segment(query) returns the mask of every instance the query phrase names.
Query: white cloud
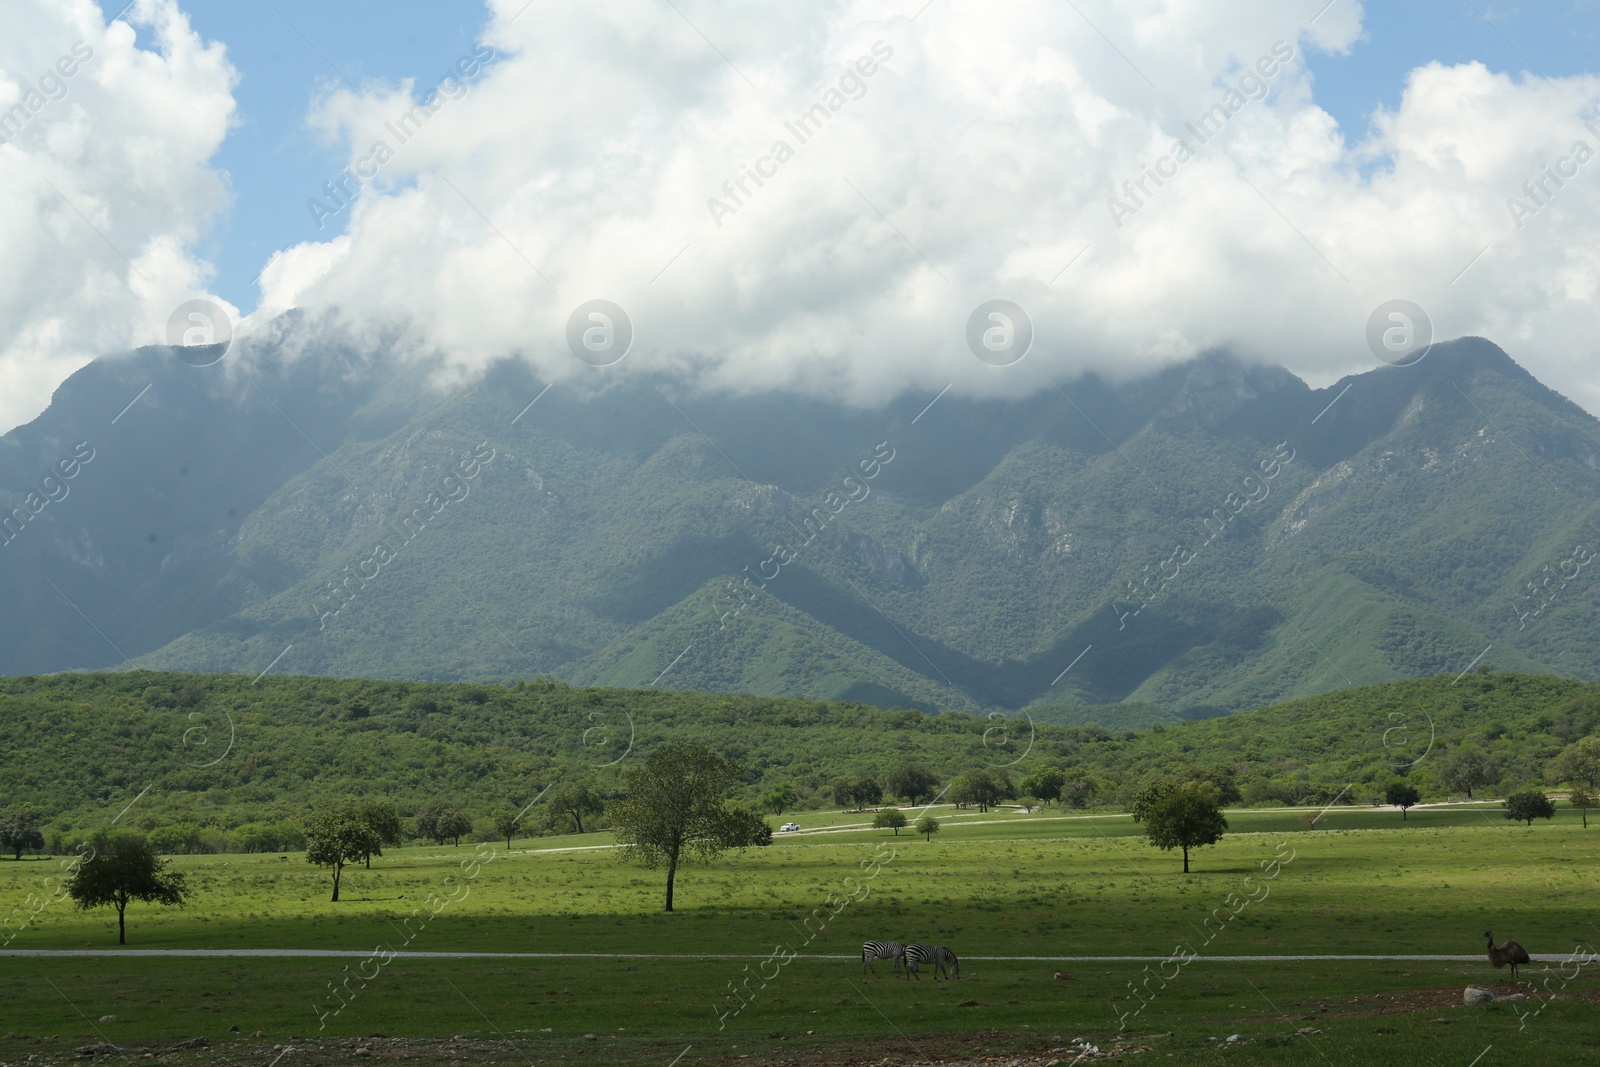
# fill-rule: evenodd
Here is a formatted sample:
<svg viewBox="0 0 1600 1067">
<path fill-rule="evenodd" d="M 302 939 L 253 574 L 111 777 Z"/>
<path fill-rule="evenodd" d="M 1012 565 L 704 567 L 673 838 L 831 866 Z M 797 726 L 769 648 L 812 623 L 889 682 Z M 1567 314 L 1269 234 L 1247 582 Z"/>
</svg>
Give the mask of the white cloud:
<svg viewBox="0 0 1600 1067">
<path fill-rule="evenodd" d="M 204 287 L 208 269 L 190 250 L 227 201 L 225 183 L 205 165 L 226 132 L 233 112 L 232 73 L 221 47 L 200 42 L 172 0 L 141 0 L 126 14 L 153 37 L 155 51 L 141 50 L 127 20 L 108 25 L 92 0 L 17 0 L 6 7 L 6 36 L 0 47 L 0 315 L 0 427 L 28 420 L 45 406 L 56 383 L 96 356 L 152 339 L 174 306 Z"/>
<path fill-rule="evenodd" d="M 1440 335 L 1487 334 L 1550 384 L 1599 412 L 1600 390 L 1589 373 L 1600 281 L 1600 158 L 1588 162 L 1517 228 L 1506 201 L 1583 141 L 1600 153 L 1600 134 L 1583 129 L 1600 99 L 1600 79 L 1507 79 L 1474 64 L 1413 70 L 1401 103 L 1353 145 L 1317 103 L 1303 52 L 1348 50 L 1362 35 L 1360 4 L 1317 0 L 1018 2 L 1003 7 L 848 0 L 767 5 L 678 0 L 676 7 L 609 0 L 496 0 L 483 38 L 496 58 L 461 91 L 451 85 L 403 144 L 390 130 L 439 80 L 336 90 L 311 103 L 311 128 L 345 142 L 365 187 L 329 218 L 330 239 L 287 248 L 267 266 L 256 324 L 289 306 L 329 315 L 386 346 L 404 322 L 418 351 L 439 351 L 462 373 L 515 354 L 552 379 L 600 381 L 649 369 L 678 369 L 708 385 L 744 391 L 786 386 L 867 403 L 905 389 L 1021 393 L 1087 367 L 1126 376 L 1221 345 L 1320 380 L 1375 365 L 1364 343 L 1366 318 L 1380 302 L 1403 296 L 1429 309 Z M 978 302 L 1000 296 L 1022 304 L 1038 326 L 1033 352 L 1015 367 L 988 367 L 966 350 L 964 324 Z M 598 370 L 573 358 L 563 338 L 569 313 L 595 297 L 620 303 L 635 324 L 634 348 L 624 363 Z M 218 197 L 153 187 L 139 257 L 165 250 L 164 278 L 180 279 L 193 223 L 155 209 Z M 177 67 L 208 89 L 212 131 L 226 123 L 226 64 L 192 42 Z M 172 123 L 177 180 L 203 184 L 210 141 Z M 1233 90 L 1241 104 L 1206 145 L 1186 129 Z M 1146 175 L 1182 136 L 1196 153 L 1157 188 Z M 55 351 L 57 321 L 36 316 L 15 333 L 36 351 Z M 788 127 L 816 103 L 835 105 L 822 129 L 805 140 Z M 115 289 L 114 261 L 58 281 Z M 847 72 L 879 42 L 893 53 L 868 78 Z M 1136 209 L 1117 226 L 1107 203 L 1113 195 Z M 1281 41 L 1294 58 L 1251 69 Z M 759 163 L 768 173 L 759 186 L 744 174 Z M 765 163 L 781 140 L 794 155 Z M 1122 189 L 1144 180 L 1137 204 Z M 141 312 L 128 294 L 125 321 Z"/>
</svg>

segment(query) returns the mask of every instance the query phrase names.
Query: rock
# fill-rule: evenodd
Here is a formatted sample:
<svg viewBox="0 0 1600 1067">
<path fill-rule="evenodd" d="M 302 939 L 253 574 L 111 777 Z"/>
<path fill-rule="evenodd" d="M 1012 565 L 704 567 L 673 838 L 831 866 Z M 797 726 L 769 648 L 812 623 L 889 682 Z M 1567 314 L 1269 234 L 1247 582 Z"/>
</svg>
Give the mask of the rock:
<svg viewBox="0 0 1600 1067">
<path fill-rule="evenodd" d="M 1486 1003 L 1496 1000 L 1496 995 L 1493 991 L 1486 988 L 1474 986 L 1469 986 L 1464 990 L 1463 1003 L 1470 1004 Z"/>
<path fill-rule="evenodd" d="M 113 1014 L 109 1014 L 100 1017 L 97 1022 L 104 1023 L 108 1023 L 115 1022 L 117 1017 Z"/>
<path fill-rule="evenodd" d="M 208 1047 L 209 1043 L 208 1038 L 201 1036 L 182 1042 L 180 1042 L 170 1047 L 169 1051 L 174 1051 L 188 1049 L 198 1049 Z"/>
<path fill-rule="evenodd" d="M 1244 1040 L 1243 1034 L 1234 1034 L 1229 1036 L 1226 1040 L 1227 1043 L 1238 1043 Z"/>
<path fill-rule="evenodd" d="M 233 1025 L 229 1027 L 228 1033 L 240 1033 L 241 1029 L 237 1025 Z"/>
<path fill-rule="evenodd" d="M 593 1033 L 588 1033 L 584 1035 L 584 1039 L 592 1041 L 597 1040 L 597 1035 Z"/>
<path fill-rule="evenodd" d="M 354 1055 L 362 1057 L 369 1056 L 371 1055 L 370 1049 L 363 1047 L 359 1047 L 354 1051 Z"/>
<path fill-rule="evenodd" d="M 1526 1000 L 1528 995 L 1518 992 L 1496 998 L 1500 1000 L 1515 1001 Z"/>
<path fill-rule="evenodd" d="M 74 1050 L 76 1055 L 83 1057 L 92 1057 L 102 1055 L 112 1055 L 121 1054 L 123 1050 L 119 1047 L 106 1041 L 79 1047 Z"/>
</svg>

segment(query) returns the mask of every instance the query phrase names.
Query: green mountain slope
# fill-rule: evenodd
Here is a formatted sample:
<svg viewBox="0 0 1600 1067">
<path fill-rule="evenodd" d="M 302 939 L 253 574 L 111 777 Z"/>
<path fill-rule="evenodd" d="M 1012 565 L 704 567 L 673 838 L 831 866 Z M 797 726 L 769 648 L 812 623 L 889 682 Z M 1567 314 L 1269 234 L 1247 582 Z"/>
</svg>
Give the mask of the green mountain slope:
<svg viewBox="0 0 1600 1067">
<path fill-rule="evenodd" d="M 545 385 L 506 365 L 467 391 L 438 392 L 421 369 L 372 368 L 339 351 L 285 359 L 307 341 L 286 333 L 214 368 L 190 368 L 155 350 L 90 366 L 67 383 L 42 418 L 0 440 L 0 503 L 21 504 L 41 471 L 83 439 L 98 450 L 63 500 L 49 504 L 0 550 L 0 575 L 14 608 L 0 623 L 0 669 L 13 672 L 116 667 L 486 681 L 526 678 L 843 699 L 943 710 L 1130 705 L 1131 722 L 1170 720 L 1200 707 L 1232 710 L 1359 684 L 1464 669 L 1480 655 L 1493 667 L 1600 678 L 1590 554 L 1599 550 L 1600 426 L 1481 339 L 1441 344 L 1413 368 L 1384 368 L 1314 391 L 1286 372 L 1212 356 L 1129 385 L 1081 379 L 1020 402 L 906 396 L 879 410 L 855 410 L 784 394 L 733 399 L 620 377 L 598 393 Z M 148 384 L 151 390 L 113 425 L 107 420 Z"/>
</svg>

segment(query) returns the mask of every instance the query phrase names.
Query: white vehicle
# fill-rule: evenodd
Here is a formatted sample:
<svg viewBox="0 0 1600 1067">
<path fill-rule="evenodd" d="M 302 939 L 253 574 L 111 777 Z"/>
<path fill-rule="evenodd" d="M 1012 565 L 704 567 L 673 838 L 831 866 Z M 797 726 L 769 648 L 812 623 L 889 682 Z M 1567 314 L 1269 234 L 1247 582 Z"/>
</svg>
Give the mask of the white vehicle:
<svg viewBox="0 0 1600 1067">
<path fill-rule="evenodd" d="M 780 828 L 780 832 L 786 832 L 799 831 L 801 828 L 798 823 L 790 822 L 783 824 Z"/>
</svg>

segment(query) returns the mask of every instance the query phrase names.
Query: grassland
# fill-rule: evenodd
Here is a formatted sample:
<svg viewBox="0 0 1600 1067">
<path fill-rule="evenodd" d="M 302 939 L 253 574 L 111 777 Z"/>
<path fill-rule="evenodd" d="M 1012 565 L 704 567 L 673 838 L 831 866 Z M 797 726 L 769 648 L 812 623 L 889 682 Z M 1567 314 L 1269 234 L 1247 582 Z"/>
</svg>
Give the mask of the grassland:
<svg viewBox="0 0 1600 1067">
<path fill-rule="evenodd" d="M 1577 1061 L 1600 1048 L 1593 967 L 1583 969 L 1546 1004 L 1476 1008 L 1458 1006 L 1469 981 L 1511 991 L 1509 977 L 1477 961 L 1218 961 L 1217 956 L 1324 954 L 1477 954 L 1485 928 L 1551 954 L 1600 942 L 1593 920 L 1600 827 L 1585 832 L 1569 812 L 1528 829 L 1484 806 L 1415 809 L 1403 824 L 1395 811 L 1332 809 L 1310 830 L 1301 812 L 1235 812 L 1226 840 L 1199 853 L 1193 874 L 1182 875 L 1176 855 L 1150 849 L 1127 818 L 941 811 L 946 827 L 933 841 L 861 828 L 856 813 L 803 814 L 804 833 L 680 874 L 677 913 L 662 914 L 660 874 L 622 864 L 602 834 L 501 845 L 472 872 L 473 846 L 402 848 L 347 874 L 342 902 L 330 904 L 326 873 L 296 855 L 176 857 L 194 892 L 183 910 L 131 905 L 128 949 L 339 949 L 362 954 L 339 958 L 10 957 L 0 987 L 5 1019 L 0 1061 L 55 1055 L 104 1037 L 132 1049 L 206 1034 L 211 1056 L 244 1063 L 282 1043 L 339 1059 L 341 1039 L 362 1039 L 381 1057 L 403 1054 L 370 1035 L 463 1040 L 407 1052 L 486 1061 L 665 1063 L 691 1045 L 682 1062 L 852 1062 L 872 1056 L 964 1058 L 985 1050 L 1061 1048 L 1080 1035 L 1110 1048 L 1120 1014 L 1139 1008 L 1127 984 L 1159 970 L 1144 963 L 981 959 L 986 956 L 1170 956 L 1179 944 L 1199 957 L 1143 987 L 1157 991 L 1120 1034 L 1156 1063 L 1210 1062 L 1220 1037 L 1243 1036 L 1226 1054 L 1239 1063 L 1469 1063 L 1489 1044 L 1529 1062 Z M 958 984 L 861 975 L 855 954 L 868 936 L 948 943 L 966 960 Z M 80 912 L 63 902 L 45 908 L 10 949 L 115 949 L 114 912 Z M 418 952 L 644 953 L 676 958 L 399 958 L 363 963 L 378 944 Z M 0 904 L 19 907 L 60 861 L 0 863 Z M 734 1015 L 730 986 L 758 973 L 745 987 L 748 1005 Z M 357 974 L 337 1015 L 330 987 Z M 1261 865 L 1292 855 L 1269 881 Z"/>
</svg>

